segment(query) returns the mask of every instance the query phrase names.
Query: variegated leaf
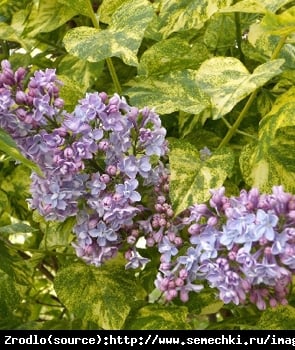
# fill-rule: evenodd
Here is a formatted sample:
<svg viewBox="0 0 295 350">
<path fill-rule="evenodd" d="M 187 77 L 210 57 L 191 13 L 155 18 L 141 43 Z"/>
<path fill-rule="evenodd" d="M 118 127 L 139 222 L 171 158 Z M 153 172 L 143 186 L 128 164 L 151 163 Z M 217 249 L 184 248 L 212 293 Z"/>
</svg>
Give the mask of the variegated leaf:
<svg viewBox="0 0 295 350">
<path fill-rule="evenodd" d="M 103 30 L 96 29 L 82 26 L 71 30 L 64 36 L 64 43 L 67 51 L 73 55 L 90 62 L 97 62 L 113 56 L 119 57 L 128 65 L 137 66 L 138 62 L 137 56 L 137 52 L 144 36 L 144 32 L 153 15 L 153 11 L 148 1 L 144 0 L 128 0 L 113 14 L 111 24 L 107 29 Z"/>
<path fill-rule="evenodd" d="M 279 305 L 274 308 L 268 308 L 262 313 L 261 317 L 257 323 L 255 329 L 260 330 L 265 330 L 270 331 L 268 330 L 280 331 L 284 332 L 286 330 L 294 330 L 295 318 L 295 310 L 294 306 L 290 305 Z M 291 337 L 290 342 L 291 343 Z"/>
<path fill-rule="evenodd" d="M 128 323 L 127 326 L 129 330 L 153 330 L 157 329 L 166 330 L 187 330 L 191 328 L 187 321 L 188 311 L 185 306 L 165 305 L 154 304 L 150 304 L 139 309 L 137 313 L 133 316 L 131 322 Z"/>
<path fill-rule="evenodd" d="M 134 85 L 125 92 L 130 96 L 131 103 L 140 107 L 149 106 L 153 106 L 158 113 L 163 114 L 167 114 L 181 110 L 188 113 L 197 114 L 203 111 L 210 106 L 209 100 L 208 98 L 195 83 L 196 75 L 197 71 L 189 70 L 182 71 L 174 71 L 167 74 L 154 77 L 140 77 L 131 83 L 128 83 Z"/>
<path fill-rule="evenodd" d="M 234 155 L 230 149 L 222 149 L 213 153 L 211 156 L 204 160 L 200 159 L 200 154 L 198 150 L 190 144 L 182 140 L 170 140 L 170 145 L 171 149 L 169 155 L 169 160 L 171 172 L 170 185 L 170 194 L 172 202 L 176 215 L 195 203 L 200 203 L 206 201 L 210 198 L 210 190 L 222 186 L 227 176 L 229 176 L 234 164 Z"/>
<path fill-rule="evenodd" d="M 77 0 L 73 1 L 63 0 L 58 0 L 58 3 L 62 4 L 68 7 L 67 11 L 71 10 L 69 9 L 76 11 L 77 14 L 91 17 L 92 14 L 91 1 L 87 0 Z"/>
<path fill-rule="evenodd" d="M 72 78 L 70 79 L 74 81 L 81 85 L 87 89 L 89 89 L 100 76 L 102 72 L 104 66 L 104 62 L 89 62 L 68 54 L 64 56 L 61 60 L 58 65 L 57 70 L 58 75 L 66 76 Z"/>
<path fill-rule="evenodd" d="M 121 329 L 136 299 L 137 285 L 133 274 L 125 270 L 123 265 L 117 263 L 113 260 L 111 264 L 107 264 L 99 268 L 83 264 L 74 264 L 59 271 L 55 277 L 54 287 L 58 297 L 65 306 L 78 318 L 96 323 L 99 327 L 108 330 L 116 330 Z"/>
<path fill-rule="evenodd" d="M 165 74 L 175 70 L 194 69 L 199 68 L 200 64 L 210 56 L 206 46 L 200 43 L 190 43 L 182 38 L 180 37 L 174 37 L 161 41 L 155 44 L 145 51 L 141 57 L 139 66 L 138 67 L 138 75 L 156 75 Z"/>
<path fill-rule="evenodd" d="M 261 191 L 270 192 L 273 186 L 278 185 L 283 185 L 286 191 L 295 192 L 295 156 L 291 150 L 295 141 L 295 117 L 294 113 L 295 105 L 295 88 L 291 88 L 289 91 L 279 97 L 269 113 L 261 120 L 259 131 L 259 138 L 257 143 L 250 144 L 245 147 L 241 154 L 240 160 L 241 168 L 244 179 L 249 186 L 259 188 Z"/>
<path fill-rule="evenodd" d="M 102 4 L 99 6 L 98 10 L 99 20 L 104 23 L 110 24 L 112 20 L 112 16 L 121 5 L 128 0 L 103 0 Z"/>
<path fill-rule="evenodd" d="M 0 272 L 0 319 L 13 317 L 13 314 L 16 306 L 20 301 L 21 303 L 21 297 L 18 290 L 14 280 L 10 276 L 5 273 L 1 271 Z"/>
<path fill-rule="evenodd" d="M 202 28 L 205 23 L 211 16 L 222 8 L 231 5 L 232 0 L 194 0 L 190 1 L 184 0 L 163 0 L 161 4 L 159 16 L 161 23 L 161 27 L 160 31 L 163 35 L 164 38 L 166 38 L 171 34 L 175 32 L 183 31 L 188 30 L 193 28 L 198 29 Z"/>
<path fill-rule="evenodd" d="M 238 59 L 231 57 L 216 57 L 208 60 L 203 63 L 198 71 L 196 78 L 196 82 L 200 89 L 211 97 L 212 109 L 212 119 L 218 119 L 230 112 L 235 105 L 255 90 L 263 85 L 272 78 L 281 72 L 280 67 L 284 64 L 284 59 L 273 60 L 259 66 L 250 74 L 246 68 Z"/>
<path fill-rule="evenodd" d="M 268 11 L 275 12 L 283 6 L 291 2 L 293 0 L 244 0 L 234 3 L 233 5 L 220 10 L 220 12 L 235 12 L 256 13 L 265 13 Z"/>
<path fill-rule="evenodd" d="M 73 7 L 68 7 L 63 4 L 59 3 L 59 0 L 52 0 L 48 1 L 44 0 L 40 0 L 38 4 L 34 4 L 26 23 L 25 34 L 30 37 L 33 37 L 43 32 L 50 32 L 56 29 L 65 23 L 73 17 L 80 13 Z"/>
<path fill-rule="evenodd" d="M 244 50 L 248 56 L 257 61 L 265 62 L 265 61 L 269 60 L 277 45 L 280 39 L 279 36 L 273 35 L 266 31 L 261 22 L 259 23 L 255 23 L 251 25 L 249 31 L 248 36 L 248 40 L 251 45 L 244 46 Z M 279 53 L 278 58 L 283 58 L 285 61 L 282 67 L 284 69 L 295 69 L 295 48 L 293 44 L 286 43 L 281 49 Z"/>
<path fill-rule="evenodd" d="M 235 19 L 233 14 L 220 14 L 218 13 L 213 16 L 206 27 L 206 30 L 204 36 L 204 42 L 209 49 L 214 51 L 218 50 L 218 52 L 224 52 L 224 56 L 226 56 L 226 52 L 228 51 L 229 47 L 234 47 L 236 38 L 236 33 L 230 29 L 235 26 Z"/>
<path fill-rule="evenodd" d="M 77 82 L 66 75 L 58 75 L 59 80 L 62 81 L 63 85 L 60 89 L 60 97 L 64 100 L 65 104 L 64 105 L 66 110 L 70 112 L 74 110 L 78 100 L 82 98 L 86 92 L 87 88 L 82 84 L 77 84 Z"/>
</svg>

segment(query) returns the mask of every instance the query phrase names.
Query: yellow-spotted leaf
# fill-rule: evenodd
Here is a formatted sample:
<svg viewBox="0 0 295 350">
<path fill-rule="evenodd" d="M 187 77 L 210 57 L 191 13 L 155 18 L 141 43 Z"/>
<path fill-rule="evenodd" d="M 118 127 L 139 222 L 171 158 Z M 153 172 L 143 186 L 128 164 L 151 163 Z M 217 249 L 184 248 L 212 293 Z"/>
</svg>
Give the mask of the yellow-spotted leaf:
<svg viewBox="0 0 295 350">
<path fill-rule="evenodd" d="M 87 89 L 87 87 L 82 84 L 77 84 L 77 82 L 66 75 L 58 75 L 59 80 L 62 81 L 63 84 L 60 90 L 60 95 L 63 100 L 64 100 L 65 104 L 65 109 L 69 111 L 73 111 L 75 108 L 79 99 L 80 99 L 85 96 L 84 95 Z"/>
<path fill-rule="evenodd" d="M 225 180 L 231 173 L 234 163 L 234 155 L 230 149 L 222 149 L 213 153 L 205 159 L 201 159 L 199 151 L 189 143 L 182 140 L 170 140 L 170 148 L 169 159 L 171 172 L 170 183 L 170 194 L 174 210 L 176 215 L 178 214 L 193 204 L 207 201 L 210 197 L 210 190 L 221 187 Z"/>
<path fill-rule="evenodd" d="M 132 272 L 125 270 L 124 265 L 112 261 L 112 263 L 99 268 L 83 264 L 76 263 L 59 271 L 56 276 L 54 286 L 56 292 L 59 299 L 68 309 L 77 318 L 96 323 L 101 328 L 108 330 L 116 330 L 121 329 L 136 299 L 136 293 L 138 289 L 134 275 Z"/>
<path fill-rule="evenodd" d="M 201 66 L 196 76 L 196 82 L 200 89 L 211 97 L 212 109 L 212 119 L 218 119 L 230 112 L 235 105 L 255 90 L 263 85 L 272 78 L 279 74 L 281 71 L 280 67 L 284 64 L 284 60 L 282 59 L 273 60 L 258 66 L 251 75 L 244 65 L 237 59 L 233 57 L 214 57 L 204 62 Z"/>
<path fill-rule="evenodd" d="M 259 320 L 256 325 L 256 329 L 265 330 L 295 330 L 295 308 L 290 305 L 280 305 L 275 308 L 267 308 L 262 314 Z M 289 338 L 290 340 L 289 345 L 293 339 L 293 338 Z"/>
<path fill-rule="evenodd" d="M 261 191 L 270 192 L 274 185 L 283 185 L 286 191 L 295 192 L 295 156 L 292 150 L 295 139 L 295 117 L 294 113 L 295 107 L 295 87 L 291 89 L 279 97 L 268 114 L 262 119 L 259 129 L 259 138 L 257 143 L 247 145 L 242 151 L 240 159 L 241 170 L 245 181 L 250 186 L 259 188 Z"/>
<path fill-rule="evenodd" d="M 259 23 L 253 23 L 250 27 L 248 35 L 248 41 L 251 45 L 245 43 L 244 50 L 248 56 L 257 61 L 264 62 L 270 59 L 280 39 L 280 37 L 276 35 L 273 35 L 266 31 L 261 22 Z M 295 46 L 291 43 L 285 43 L 281 49 L 277 58 L 281 58 L 285 60 L 284 64 L 281 69 L 288 69 L 295 70 Z"/>
<path fill-rule="evenodd" d="M 33 37 L 43 32 L 50 32 L 56 29 L 65 23 L 73 17 L 80 13 L 73 7 L 66 6 L 63 4 L 59 3 L 59 0 L 51 0 L 49 1 L 43 0 L 33 5 L 26 23 L 26 27 L 24 32 L 28 37 Z"/>
<path fill-rule="evenodd" d="M 235 46 L 236 37 L 236 33 L 230 29 L 235 26 L 235 17 L 231 14 L 218 13 L 213 16 L 210 20 L 206 26 L 206 29 L 204 35 L 204 42 L 209 49 L 214 51 L 210 51 L 215 53 L 215 51 L 222 52 L 225 57 L 229 48 Z"/>
<path fill-rule="evenodd" d="M 159 16 L 161 23 L 161 27 L 160 31 L 166 39 L 171 33 L 188 30 L 193 28 L 198 29 L 202 28 L 205 23 L 213 14 L 217 12 L 222 8 L 231 5 L 232 0 L 193 0 L 189 1 L 185 0 L 163 0 L 161 4 Z"/>
<path fill-rule="evenodd" d="M 153 106 L 158 113 L 162 114 L 166 114 L 181 110 L 182 111 L 193 114 L 198 114 L 210 107 L 210 103 L 206 94 L 199 88 L 195 82 L 196 78 L 196 71 L 192 70 L 186 70 L 182 71 L 174 71 L 164 75 L 147 77 L 141 76 L 134 81 L 128 84 L 133 86 L 127 90 L 127 93 L 130 97 L 131 103 L 140 107 L 149 106 Z"/>
<path fill-rule="evenodd" d="M 201 43 L 190 43 L 182 38 L 180 37 L 174 37 L 161 41 L 155 44 L 145 51 L 141 57 L 139 66 L 138 67 L 138 75 L 157 75 L 169 73 L 174 70 L 195 69 L 199 68 L 201 63 L 210 56 L 206 46 Z"/>
<path fill-rule="evenodd" d="M 126 324 L 126 329 L 131 330 L 154 330 L 158 329 L 165 330 L 187 330 L 191 328 L 187 321 L 188 314 L 188 310 L 185 306 L 167 305 L 151 304 L 146 306 L 145 306 L 138 310 L 137 313 L 132 315 L 132 319 Z"/>
<path fill-rule="evenodd" d="M 112 16 L 115 11 L 125 2 L 129 0 L 103 0 L 101 5 L 99 6 L 98 11 L 100 21 L 104 23 L 110 24 L 111 22 Z M 64 0 L 66 1 L 68 0 Z"/>
<path fill-rule="evenodd" d="M 90 0 L 77 0 L 73 1 L 63 0 L 58 0 L 58 3 L 62 4 L 68 7 L 71 7 L 72 10 L 76 11 L 76 13 L 82 15 L 91 17 L 92 13 L 91 2 Z M 69 10 L 68 8 L 67 11 Z"/>
<path fill-rule="evenodd" d="M 234 12 L 255 13 L 265 13 L 268 11 L 275 12 L 283 6 L 291 2 L 293 0 L 243 0 L 235 3 L 233 5 L 226 8 L 220 10 L 220 12 Z"/>
<path fill-rule="evenodd" d="M 75 81 L 80 86 L 81 84 L 83 88 L 89 89 L 99 78 L 102 72 L 104 66 L 104 62 L 89 62 L 68 54 L 63 57 L 60 61 L 58 65 L 57 71 L 58 75 L 66 76 L 71 78 L 71 80 Z"/>
<path fill-rule="evenodd" d="M 133 66 L 137 66 L 138 62 L 137 56 L 137 52 L 142 41 L 144 34 L 146 28 L 153 16 L 153 9 L 147 0 L 130 0 L 125 2 L 114 12 L 110 26 L 106 29 L 102 30 L 81 26 L 68 31 L 64 38 L 65 47 L 68 52 L 73 55 L 90 62 L 97 62 L 115 56 L 120 58 L 128 65 Z"/>
<path fill-rule="evenodd" d="M 21 302 L 21 297 L 18 290 L 14 280 L 10 276 L 5 273 L 1 271 L 0 272 L 0 320 L 3 320 L 3 318 L 7 318 L 8 319 L 12 317 L 13 317 L 13 313 L 16 307 L 17 304 Z"/>
</svg>

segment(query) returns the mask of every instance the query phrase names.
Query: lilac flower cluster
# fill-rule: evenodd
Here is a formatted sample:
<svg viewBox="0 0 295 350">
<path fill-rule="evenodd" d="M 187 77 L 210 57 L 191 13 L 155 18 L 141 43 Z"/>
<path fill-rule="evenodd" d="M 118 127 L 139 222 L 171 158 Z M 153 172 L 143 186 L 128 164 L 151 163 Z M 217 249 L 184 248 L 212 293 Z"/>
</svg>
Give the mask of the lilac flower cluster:
<svg viewBox="0 0 295 350">
<path fill-rule="evenodd" d="M 179 296 L 184 303 L 188 300 L 190 292 L 199 292 L 206 286 L 214 288 L 224 303 L 244 304 L 251 302 L 261 309 L 279 304 L 286 304 L 295 268 L 295 196 L 285 192 L 281 186 L 274 187 L 272 194 L 260 194 L 257 189 L 243 190 L 235 197 L 226 197 L 224 187 L 212 191 L 211 199 L 206 203 L 192 205 L 176 217 L 169 196 L 169 178 L 168 147 L 165 130 L 158 115 L 149 108 L 138 109 L 129 105 L 125 99 L 116 94 L 110 97 L 105 93 L 88 93 L 79 102 L 72 113 L 67 112 L 59 95 L 60 84 L 54 70 L 36 71 L 32 77 L 23 67 L 13 71 L 8 61 L 2 61 L 0 73 L 0 126 L 11 135 L 24 155 L 39 165 L 43 175 L 31 174 L 31 197 L 28 201 L 31 208 L 37 210 L 47 220 L 63 221 L 70 217 L 75 217 L 73 233 L 77 236 L 73 245 L 78 257 L 90 264 L 99 266 L 116 255 L 119 250 L 123 252 L 127 261 L 126 268 L 142 268 L 149 260 L 139 254 L 138 243 L 143 236 L 146 248 L 156 247 L 160 255 L 160 265 L 155 284 L 168 302 Z M 211 152 L 206 148 L 200 152 L 200 159 L 211 157 Z"/>
<path fill-rule="evenodd" d="M 197 204 L 190 207 L 187 214 L 183 219 L 183 223 L 187 228 L 190 245 L 184 254 L 178 254 L 173 260 L 174 250 L 168 242 L 162 249 L 164 253 L 162 257 L 166 263 L 159 272 L 156 283 L 157 287 L 162 290 L 168 300 L 174 299 L 178 294 L 183 301 L 188 301 L 188 292 L 201 290 L 206 285 L 217 290 L 220 298 L 225 304 L 232 303 L 237 305 L 249 302 L 256 304 L 259 309 L 264 309 L 269 305 L 273 307 L 279 304 L 286 304 L 295 268 L 295 196 L 285 192 L 281 186 L 274 186 L 271 194 L 260 194 L 258 190 L 254 188 L 249 191 L 242 190 L 237 197 L 225 197 L 225 187 L 212 191 L 212 195 L 208 204 Z M 166 253 L 168 251 L 173 252 L 169 257 Z"/>
<path fill-rule="evenodd" d="M 7 131 L 14 139 L 24 155 L 38 164 L 44 176 L 32 173 L 30 207 L 37 210 L 45 219 L 62 221 L 71 216 L 76 216 L 76 223 L 72 231 L 78 236 L 74 245 L 77 255 L 89 263 L 98 266 L 115 255 L 126 242 L 128 246 L 126 254 L 128 261 L 127 267 L 137 267 L 146 263 L 147 259 L 141 257 L 136 250 L 135 245 L 138 235 L 134 219 L 144 217 L 149 210 L 147 203 L 153 201 L 154 188 L 161 182 L 165 167 L 162 162 L 167 152 L 166 130 L 162 127 L 160 118 L 154 111 L 147 108 L 139 109 L 129 106 L 125 99 L 115 94 L 109 98 L 106 93 L 87 93 L 71 114 L 63 110 L 63 102 L 59 95 L 60 84 L 53 69 L 35 72 L 26 86 L 24 82 L 27 76 L 26 69 L 20 68 L 14 72 L 8 61 L 2 61 L 0 77 L 0 127 Z M 144 198 L 141 192 L 140 187 L 145 189 Z"/>
</svg>

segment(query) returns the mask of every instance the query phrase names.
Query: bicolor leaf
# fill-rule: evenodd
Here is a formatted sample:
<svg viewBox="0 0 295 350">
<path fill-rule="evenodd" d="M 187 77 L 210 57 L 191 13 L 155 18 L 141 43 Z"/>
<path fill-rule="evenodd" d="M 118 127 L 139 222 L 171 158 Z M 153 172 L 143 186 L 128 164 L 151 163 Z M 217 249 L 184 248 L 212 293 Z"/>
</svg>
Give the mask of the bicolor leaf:
<svg viewBox="0 0 295 350">
<path fill-rule="evenodd" d="M 138 62 L 137 56 L 137 52 L 144 36 L 144 32 L 153 15 L 153 10 L 148 1 L 144 0 L 129 0 L 119 7 L 112 16 L 112 20 L 109 27 L 103 30 L 81 26 L 68 31 L 64 38 L 64 43 L 67 51 L 73 55 L 90 62 L 97 62 L 115 56 L 120 58 L 128 65 L 137 66 Z"/>
<path fill-rule="evenodd" d="M 206 201 L 211 197 L 210 190 L 221 187 L 226 179 L 230 174 L 234 164 L 234 155 L 230 149 L 222 149 L 215 152 L 205 160 L 201 160 L 199 151 L 190 144 L 182 140 L 171 140 L 170 145 L 171 149 L 169 155 L 169 160 L 171 172 L 170 183 L 170 194 L 175 213 L 176 215 L 195 203 L 201 203 Z"/>
<path fill-rule="evenodd" d="M 195 0 L 191 1 L 183 0 L 163 0 L 161 4 L 159 16 L 161 23 L 161 27 L 160 31 L 163 35 L 164 38 L 166 38 L 171 34 L 175 32 L 183 31 L 188 30 L 193 28 L 198 29 L 202 28 L 205 23 L 213 14 L 217 12 L 222 8 L 231 5 L 232 0 Z"/>
<path fill-rule="evenodd" d="M 246 182 L 249 186 L 259 188 L 261 191 L 270 192 L 274 185 L 283 185 L 286 191 L 295 192 L 295 156 L 290 150 L 293 146 L 295 139 L 295 117 L 294 113 L 295 105 L 295 88 L 291 88 L 289 91 L 280 96 L 273 106 L 270 112 L 262 119 L 259 129 L 258 142 L 247 145 L 241 153 L 240 162 L 242 173 Z"/>
<path fill-rule="evenodd" d="M 200 113 L 210 106 L 209 100 L 205 93 L 195 84 L 196 75 L 196 71 L 190 70 L 185 70 L 183 71 L 175 71 L 162 75 L 154 77 L 139 77 L 135 80 L 129 83 L 132 87 L 125 92 L 130 96 L 131 103 L 140 107 L 149 106 L 153 106 L 158 114 L 168 114 L 177 111 L 182 111 L 194 114 Z"/>
<path fill-rule="evenodd" d="M 251 75 L 244 65 L 237 59 L 233 57 L 214 57 L 204 62 L 201 66 L 196 76 L 196 83 L 203 92 L 210 96 L 212 105 L 212 118 L 217 120 L 232 110 L 235 105 L 258 88 L 262 86 L 272 78 L 281 72 L 281 66 L 285 63 L 283 59 L 274 60 L 258 66 Z"/>
<path fill-rule="evenodd" d="M 293 0 L 244 0 L 234 3 L 233 5 L 220 10 L 220 12 L 234 12 L 255 13 L 260 13 L 264 14 L 268 11 L 274 12 L 274 13 L 283 6 L 291 2 Z"/>
<path fill-rule="evenodd" d="M 190 43 L 182 38 L 180 37 L 174 37 L 161 41 L 155 44 L 145 51 L 141 57 L 139 66 L 138 67 L 138 75 L 159 75 L 168 73 L 176 70 L 193 69 L 197 69 L 203 61 L 210 57 L 210 54 L 204 44 L 200 43 Z"/>
<path fill-rule="evenodd" d="M 39 4 L 34 4 L 26 23 L 25 34 L 30 37 L 33 37 L 43 32 L 50 32 L 56 29 L 65 23 L 73 17 L 79 13 L 75 7 L 66 6 L 57 0 L 52 0 L 48 1 L 41 1 L 37 3 Z"/>
<path fill-rule="evenodd" d="M 154 304 L 150 304 L 139 309 L 137 313 L 133 315 L 132 320 L 128 325 L 128 330 L 154 330 L 158 329 L 165 330 L 185 330 L 191 329 L 187 321 L 188 311 L 185 306 L 165 305 Z"/>
<path fill-rule="evenodd" d="M 78 318 L 88 321 L 94 322 L 100 327 L 107 330 L 116 330 L 121 329 L 136 299 L 136 292 L 137 288 L 135 279 L 132 274 L 125 270 L 123 265 L 115 263 L 113 260 L 112 263 L 99 268 L 83 264 L 74 264 L 59 271 L 56 276 L 54 286 L 56 292 L 58 297 L 65 306 Z"/>
</svg>

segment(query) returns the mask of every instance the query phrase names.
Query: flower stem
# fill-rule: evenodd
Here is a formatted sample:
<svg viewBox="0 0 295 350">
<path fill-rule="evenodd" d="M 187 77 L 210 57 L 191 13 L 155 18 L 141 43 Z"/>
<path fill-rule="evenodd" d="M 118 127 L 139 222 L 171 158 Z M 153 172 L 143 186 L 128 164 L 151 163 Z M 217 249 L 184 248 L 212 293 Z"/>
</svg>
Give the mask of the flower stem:
<svg viewBox="0 0 295 350">
<path fill-rule="evenodd" d="M 106 61 L 108 68 L 110 74 L 115 87 L 116 92 L 120 95 L 122 94 L 122 90 L 116 71 L 111 58 L 109 57 L 105 59 L 107 60 Z M 99 22 L 97 19 L 92 7 L 91 2 L 92 1 L 88 0 L 87 2 L 88 10 L 89 8 L 89 13 L 93 26 L 97 29 L 99 29 Z"/>
<path fill-rule="evenodd" d="M 250 96 L 242 111 L 240 113 L 238 117 L 221 142 L 218 147 L 219 150 L 223 147 L 228 144 L 228 143 L 236 132 L 241 122 L 247 113 L 249 109 L 254 101 L 257 95 L 258 89 L 255 89 Z M 277 58 L 287 38 L 287 36 L 282 36 L 273 52 L 272 56 L 271 56 L 270 60 L 273 60 Z"/>
</svg>

